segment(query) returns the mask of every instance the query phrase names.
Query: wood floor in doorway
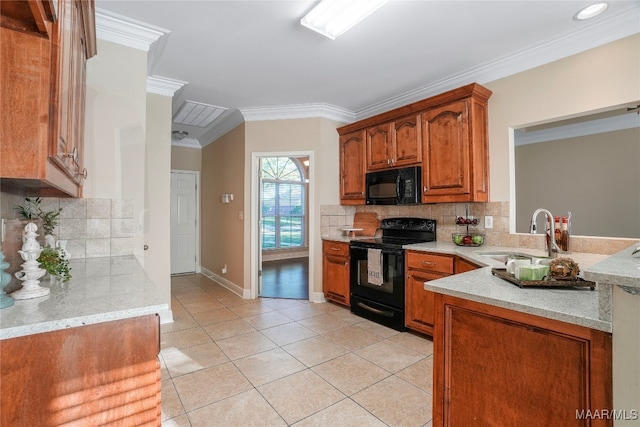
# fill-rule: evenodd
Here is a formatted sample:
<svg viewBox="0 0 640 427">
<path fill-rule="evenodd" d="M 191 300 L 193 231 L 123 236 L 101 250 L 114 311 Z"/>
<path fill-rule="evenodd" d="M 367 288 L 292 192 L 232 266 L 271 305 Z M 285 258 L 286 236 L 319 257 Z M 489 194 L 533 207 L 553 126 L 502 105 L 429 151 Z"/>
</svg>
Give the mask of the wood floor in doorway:
<svg viewBox="0 0 640 427">
<path fill-rule="evenodd" d="M 303 299 L 309 299 L 308 272 L 309 261 L 308 257 L 273 261 L 264 261 L 262 265 L 262 288 L 261 297 Z"/>
</svg>

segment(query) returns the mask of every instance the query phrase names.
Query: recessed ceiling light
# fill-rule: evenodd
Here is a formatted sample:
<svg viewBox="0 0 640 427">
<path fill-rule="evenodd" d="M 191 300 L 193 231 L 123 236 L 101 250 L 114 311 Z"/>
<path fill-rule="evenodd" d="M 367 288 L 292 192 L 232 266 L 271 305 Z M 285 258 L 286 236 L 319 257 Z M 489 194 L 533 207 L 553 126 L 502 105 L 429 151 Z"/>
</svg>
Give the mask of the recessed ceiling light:
<svg viewBox="0 0 640 427">
<path fill-rule="evenodd" d="M 574 20 L 585 20 L 593 18 L 599 15 L 605 11 L 608 7 L 608 3 L 596 3 L 582 9 L 574 15 Z"/>
</svg>

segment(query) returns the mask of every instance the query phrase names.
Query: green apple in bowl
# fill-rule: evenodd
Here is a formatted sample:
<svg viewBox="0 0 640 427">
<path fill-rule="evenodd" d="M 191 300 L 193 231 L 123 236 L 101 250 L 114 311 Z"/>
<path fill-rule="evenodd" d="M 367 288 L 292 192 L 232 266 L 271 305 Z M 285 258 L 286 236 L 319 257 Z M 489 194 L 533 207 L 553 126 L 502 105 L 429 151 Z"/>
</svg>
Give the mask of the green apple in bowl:
<svg viewBox="0 0 640 427">
<path fill-rule="evenodd" d="M 474 235 L 472 238 L 472 240 L 473 244 L 480 245 L 482 245 L 484 241 L 484 237 L 480 235 Z"/>
<path fill-rule="evenodd" d="M 455 234 L 453 238 L 454 243 L 457 245 L 461 245 L 463 240 L 463 236 L 460 234 Z"/>
</svg>

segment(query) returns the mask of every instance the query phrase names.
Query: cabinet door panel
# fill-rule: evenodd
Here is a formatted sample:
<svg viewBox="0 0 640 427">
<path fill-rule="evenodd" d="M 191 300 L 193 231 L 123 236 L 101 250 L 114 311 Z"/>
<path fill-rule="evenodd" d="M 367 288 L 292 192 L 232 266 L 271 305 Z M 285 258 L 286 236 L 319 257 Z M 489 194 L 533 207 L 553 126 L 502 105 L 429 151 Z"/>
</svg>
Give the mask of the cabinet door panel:
<svg viewBox="0 0 640 427">
<path fill-rule="evenodd" d="M 419 164 L 422 160 L 421 124 L 419 116 L 416 115 L 394 121 L 393 126 L 393 141 L 395 161 L 395 166 L 405 166 L 415 164 Z"/>
<path fill-rule="evenodd" d="M 366 134 L 367 160 L 367 170 L 372 170 L 385 169 L 393 167 L 393 150 L 391 136 L 391 126 L 389 123 L 367 129 Z"/>
<path fill-rule="evenodd" d="M 364 131 L 358 131 L 340 136 L 340 180 L 341 202 L 344 204 L 365 204 L 365 140 Z"/>
<path fill-rule="evenodd" d="M 423 150 L 423 196 L 430 196 L 468 194 L 470 190 L 470 170 L 468 116 L 468 103 L 464 100 L 424 112 L 422 116 Z"/>
<path fill-rule="evenodd" d="M 434 336 L 434 426 L 529 426 L 533 425 L 584 426 L 612 426 L 612 419 L 579 417 L 578 412 L 610 411 L 612 406 L 611 363 L 611 335 L 603 332 L 453 297 L 435 294 L 436 308 Z"/>
<path fill-rule="evenodd" d="M 350 304 L 349 291 L 349 261 L 346 257 L 330 255 L 324 255 L 323 272 L 323 289 L 326 298 L 346 305 Z"/>
<path fill-rule="evenodd" d="M 405 293 L 406 302 L 405 307 L 405 326 L 411 329 L 419 331 L 430 335 L 433 333 L 433 329 L 435 314 L 435 293 L 424 289 L 424 282 L 439 279 L 447 275 L 424 272 L 413 270 L 408 270 Z"/>
<path fill-rule="evenodd" d="M 159 350 L 159 320 L 155 314 L 141 317 L 108 322 L 9 339 L 0 341 L 2 382 L 0 386 L 1 396 L 0 425 L 26 425 L 39 426 L 62 425 L 142 425 L 152 422 L 159 426 L 160 406 L 160 369 L 157 357 Z"/>
</svg>

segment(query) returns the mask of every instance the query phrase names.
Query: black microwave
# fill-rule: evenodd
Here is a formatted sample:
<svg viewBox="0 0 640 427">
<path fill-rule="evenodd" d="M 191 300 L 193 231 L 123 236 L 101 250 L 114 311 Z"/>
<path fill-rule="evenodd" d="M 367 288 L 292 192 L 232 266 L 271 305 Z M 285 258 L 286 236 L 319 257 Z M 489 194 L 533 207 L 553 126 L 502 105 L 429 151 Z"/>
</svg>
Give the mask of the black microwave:
<svg viewBox="0 0 640 427">
<path fill-rule="evenodd" d="M 411 167 L 366 173 L 366 205 L 404 205 L 417 204 L 421 203 L 421 167 L 416 166 Z"/>
</svg>

